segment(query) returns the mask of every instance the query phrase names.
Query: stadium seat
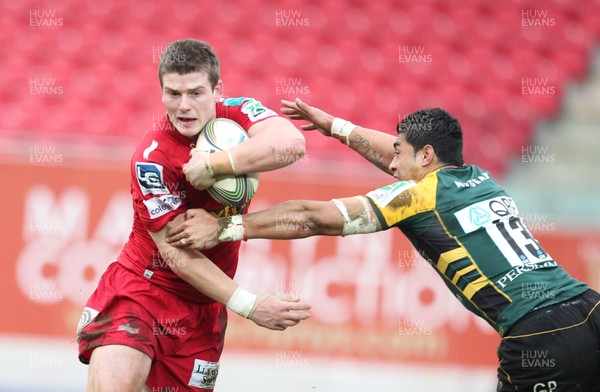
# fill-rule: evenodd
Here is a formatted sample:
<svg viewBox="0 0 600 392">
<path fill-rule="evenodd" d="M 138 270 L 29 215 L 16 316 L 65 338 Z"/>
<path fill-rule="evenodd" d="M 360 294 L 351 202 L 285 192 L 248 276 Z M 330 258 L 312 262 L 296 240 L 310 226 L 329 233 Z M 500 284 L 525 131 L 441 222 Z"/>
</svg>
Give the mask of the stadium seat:
<svg viewBox="0 0 600 392">
<path fill-rule="evenodd" d="M 278 78 L 293 80 L 306 88 L 299 96 L 341 116 L 385 130 L 404 115 L 426 106 L 442 106 L 465 123 L 465 147 L 473 157 L 491 164 L 500 174 L 507 160 L 501 154 L 513 152 L 530 138 L 536 121 L 556 115 L 568 82 L 585 77 L 594 45 L 600 38 L 600 1 L 577 2 L 550 0 L 538 8 L 556 21 L 553 28 L 533 28 L 521 19 L 530 6 L 520 1 L 492 2 L 481 0 L 465 0 L 458 8 L 443 0 L 382 2 L 372 1 L 329 2 L 299 5 L 294 1 L 228 0 L 190 8 L 175 6 L 166 0 L 147 2 L 138 0 L 54 4 L 56 15 L 64 20 L 63 28 L 36 28 L 23 23 L 23 16 L 29 12 L 24 3 L 12 2 L 0 20 L 1 30 L 14 33 L 0 36 L 1 47 L 10 49 L 10 54 L 3 59 L 4 71 L 0 76 L 1 100 L 0 128 L 23 130 L 23 134 L 86 135 L 139 137 L 141 124 L 162 110 L 156 74 L 160 54 L 172 39 L 193 37 L 209 41 L 220 56 L 226 95 L 254 95 L 276 110 L 281 98 L 293 98 L 295 94 L 284 94 L 277 89 Z M 62 96 L 33 96 L 28 90 L 30 79 L 46 75 L 65 88 Z M 555 93 L 527 94 L 522 91 L 529 78 L 543 87 L 554 87 Z M 307 20 L 304 26 L 278 26 L 277 17 L 285 11 L 289 19 Z M 326 157 L 329 145 L 313 137 L 317 150 Z M 411 62 L 401 54 L 422 55 Z M 503 147 L 488 151 L 495 142 Z M 37 116 L 27 116 L 23 108 Z"/>
</svg>

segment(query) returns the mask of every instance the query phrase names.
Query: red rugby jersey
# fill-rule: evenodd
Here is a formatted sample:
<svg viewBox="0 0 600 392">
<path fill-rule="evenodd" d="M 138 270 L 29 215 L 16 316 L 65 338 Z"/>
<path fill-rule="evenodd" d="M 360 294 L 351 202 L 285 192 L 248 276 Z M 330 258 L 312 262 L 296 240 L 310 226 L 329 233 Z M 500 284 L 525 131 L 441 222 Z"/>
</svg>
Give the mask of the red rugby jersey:
<svg viewBox="0 0 600 392">
<path fill-rule="evenodd" d="M 126 268 L 146 278 L 151 282 L 190 301 L 201 303 L 214 302 L 176 275 L 162 258 L 153 240 L 148 232 L 160 230 L 176 216 L 191 208 L 202 208 L 218 216 L 227 216 L 246 212 L 248 205 L 238 208 L 225 206 L 216 201 L 205 191 L 198 191 L 186 180 L 181 166 L 189 160 L 189 152 L 194 145 L 192 141 L 178 132 L 164 113 L 160 121 L 142 138 L 132 157 L 131 164 L 131 191 L 134 212 L 133 227 L 128 241 L 118 257 L 118 262 Z M 238 123 L 247 131 L 254 124 L 266 118 L 277 116 L 275 112 L 262 106 L 259 102 L 251 98 L 228 98 L 216 103 L 216 118 L 229 118 Z M 232 278 L 236 272 L 240 242 L 226 242 L 202 253 Z"/>
</svg>

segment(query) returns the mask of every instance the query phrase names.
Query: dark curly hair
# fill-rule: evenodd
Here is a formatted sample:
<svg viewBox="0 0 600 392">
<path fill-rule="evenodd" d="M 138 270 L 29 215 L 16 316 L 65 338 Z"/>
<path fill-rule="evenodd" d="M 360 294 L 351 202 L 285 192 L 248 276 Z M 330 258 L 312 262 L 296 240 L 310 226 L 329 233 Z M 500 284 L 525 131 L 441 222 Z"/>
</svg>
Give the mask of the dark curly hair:
<svg viewBox="0 0 600 392">
<path fill-rule="evenodd" d="M 413 146 L 415 152 L 421 150 L 425 145 L 429 144 L 434 148 L 436 155 L 441 162 L 461 166 L 464 164 L 462 152 L 463 146 L 462 130 L 459 121 L 444 110 L 440 108 L 433 108 L 416 111 L 412 113 L 397 124 L 397 133 L 405 135 L 406 142 Z"/>
</svg>

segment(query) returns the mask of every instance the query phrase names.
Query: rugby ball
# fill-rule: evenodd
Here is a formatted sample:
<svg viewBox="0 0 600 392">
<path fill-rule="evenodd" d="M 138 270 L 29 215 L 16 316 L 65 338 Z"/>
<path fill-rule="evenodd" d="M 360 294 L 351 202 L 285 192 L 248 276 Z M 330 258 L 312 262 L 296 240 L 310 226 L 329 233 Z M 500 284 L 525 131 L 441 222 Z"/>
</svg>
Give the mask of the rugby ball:
<svg viewBox="0 0 600 392">
<path fill-rule="evenodd" d="M 207 152 L 210 154 L 221 151 L 225 151 L 249 139 L 249 136 L 241 126 L 232 120 L 224 118 L 217 118 L 208 122 L 198 136 L 196 147 L 199 150 Z M 259 173 L 251 173 L 234 176 L 228 176 L 218 177 L 213 185 L 206 190 L 214 199 L 225 205 L 237 207 L 241 206 L 249 202 L 257 190 L 259 183 Z"/>
</svg>

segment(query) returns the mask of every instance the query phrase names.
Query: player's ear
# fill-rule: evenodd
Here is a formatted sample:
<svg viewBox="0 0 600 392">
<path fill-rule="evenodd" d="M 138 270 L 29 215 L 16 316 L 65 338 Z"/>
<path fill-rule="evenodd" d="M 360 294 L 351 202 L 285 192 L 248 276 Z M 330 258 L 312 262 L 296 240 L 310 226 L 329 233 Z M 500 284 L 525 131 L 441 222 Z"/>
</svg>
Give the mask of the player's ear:
<svg viewBox="0 0 600 392">
<path fill-rule="evenodd" d="M 221 98 L 223 91 L 223 85 L 222 80 L 219 79 L 213 90 L 213 91 L 215 102 L 218 102 Z"/>
<path fill-rule="evenodd" d="M 434 147 L 428 144 L 424 146 L 422 150 L 421 150 L 423 155 L 422 156 L 421 164 L 422 166 L 426 166 L 433 162 L 435 156 L 435 152 Z"/>
</svg>

